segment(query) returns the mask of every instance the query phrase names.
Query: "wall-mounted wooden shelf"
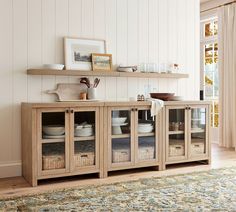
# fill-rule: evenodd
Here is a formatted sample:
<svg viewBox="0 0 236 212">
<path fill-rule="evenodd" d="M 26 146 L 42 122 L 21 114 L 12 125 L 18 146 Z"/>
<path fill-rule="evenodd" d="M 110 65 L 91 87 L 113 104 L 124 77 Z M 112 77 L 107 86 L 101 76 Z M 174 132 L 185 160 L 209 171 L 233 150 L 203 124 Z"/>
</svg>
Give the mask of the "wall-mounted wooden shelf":
<svg viewBox="0 0 236 212">
<path fill-rule="evenodd" d="M 28 69 L 27 72 L 28 75 L 47 75 L 66 76 L 100 76 L 119 77 L 129 77 L 148 78 L 174 78 L 178 79 L 183 78 L 188 78 L 189 76 L 188 74 L 178 73 L 152 73 L 132 72 L 124 72 L 110 71 L 112 72 L 106 71 L 90 71 L 70 70 L 60 70 L 40 69 Z"/>
</svg>

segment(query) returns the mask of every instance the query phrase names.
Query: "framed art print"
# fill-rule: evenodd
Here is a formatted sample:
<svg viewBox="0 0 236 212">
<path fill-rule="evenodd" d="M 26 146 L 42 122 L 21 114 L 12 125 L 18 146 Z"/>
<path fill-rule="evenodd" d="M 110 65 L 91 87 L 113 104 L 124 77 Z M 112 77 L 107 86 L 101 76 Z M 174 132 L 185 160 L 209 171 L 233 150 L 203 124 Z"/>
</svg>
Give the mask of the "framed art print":
<svg viewBox="0 0 236 212">
<path fill-rule="evenodd" d="M 92 70 L 95 71 L 102 71 L 100 70 L 107 71 L 112 71 L 112 55 L 110 54 L 105 54 L 93 53 L 92 56 Z"/>
<path fill-rule="evenodd" d="M 67 70 L 75 70 L 88 71 L 92 70 L 92 53 L 98 53 L 105 54 L 106 52 L 106 45 L 105 40 L 83 39 L 85 38 L 69 38 L 65 37 L 64 40 L 65 61 L 65 65 Z"/>
</svg>

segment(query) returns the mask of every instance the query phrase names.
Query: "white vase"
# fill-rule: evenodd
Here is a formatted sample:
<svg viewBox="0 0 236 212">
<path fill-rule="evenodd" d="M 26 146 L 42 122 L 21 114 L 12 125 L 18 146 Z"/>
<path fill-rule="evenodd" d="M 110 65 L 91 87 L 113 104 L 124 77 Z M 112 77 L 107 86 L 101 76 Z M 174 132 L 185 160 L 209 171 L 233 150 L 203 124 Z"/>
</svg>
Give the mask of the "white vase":
<svg viewBox="0 0 236 212">
<path fill-rule="evenodd" d="M 88 94 L 88 99 L 96 99 L 96 88 L 88 88 L 87 92 Z"/>
</svg>

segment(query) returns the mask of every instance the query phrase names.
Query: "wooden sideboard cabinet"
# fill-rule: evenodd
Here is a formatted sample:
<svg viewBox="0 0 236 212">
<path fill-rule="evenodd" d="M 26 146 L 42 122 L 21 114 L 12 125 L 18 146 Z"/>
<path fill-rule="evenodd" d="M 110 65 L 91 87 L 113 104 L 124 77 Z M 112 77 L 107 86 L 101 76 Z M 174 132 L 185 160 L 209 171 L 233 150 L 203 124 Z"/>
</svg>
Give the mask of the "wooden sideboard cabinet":
<svg viewBox="0 0 236 212">
<path fill-rule="evenodd" d="M 199 102 L 165 102 L 165 125 L 164 129 L 165 139 L 165 152 L 164 163 L 163 167 L 165 168 L 166 165 L 186 162 L 199 161 L 206 161 L 210 163 L 211 152 L 210 131 L 210 109 L 211 103 L 198 101 Z"/>
<path fill-rule="evenodd" d="M 50 104 L 22 104 L 22 143 L 23 175 L 28 182 L 33 186 L 37 186 L 38 180 L 66 176 L 93 173 L 99 173 L 100 177 L 103 177 L 103 161 L 101 158 L 103 155 L 103 136 L 100 132 L 100 128 L 103 124 L 103 112 L 102 103 L 79 104 L 80 106 L 73 104 L 54 103 Z M 51 125 L 57 126 L 62 130 L 61 135 L 50 135 L 47 134 L 47 126 L 53 126 Z M 80 127 L 82 126 L 89 127 L 86 129 Z"/>
<path fill-rule="evenodd" d="M 104 176 L 107 176 L 110 171 L 122 170 L 127 169 L 143 167 L 154 166 L 161 170 L 162 168 L 162 125 L 161 127 L 162 119 L 162 112 L 156 117 L 151 117 L 150 112 L 150 102 L 140 102 L 135 105 L 130 104 L 129 102 L 121 104 L 116 102 L 105 103 L 104 118 L 104 123 L 106 127 L 104 133 L 105 144 L 104 145 Z M 121 123 L 118 123 L 120 119 Z"/>
<path fill-rule="evenodd" d="M 94 173 L 98 173 L 100 178 L 107 177 L 109 172 L 134 168 L 149 167 L 155 167 L 159 170 L 165 169 L 166 165 L 196 161 L 206 161 L 210 163 L 211 154 L 210 153 L 210 112 L 211 102 L 199 101 L 167 101 L 156 117 L 151 117 L 150 112 L 151 106 L 151 102 L 130 102 L 100 102 L 34 103 L 22 103 L 22 169 L 24 178 L 33 186 L 37 186 L 38 180 L 68 176 Z M 48 131 L 48 126 L 55 126 L 59 127 L 60 135 L 51 135 Z"/>
</svg>

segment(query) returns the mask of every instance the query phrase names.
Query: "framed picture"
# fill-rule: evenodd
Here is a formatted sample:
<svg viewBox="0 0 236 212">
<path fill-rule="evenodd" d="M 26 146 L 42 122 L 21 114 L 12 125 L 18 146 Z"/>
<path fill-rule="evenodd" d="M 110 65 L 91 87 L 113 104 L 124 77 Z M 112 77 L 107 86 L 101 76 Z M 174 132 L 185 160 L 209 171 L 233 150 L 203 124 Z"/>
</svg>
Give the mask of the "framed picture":
<svg viewBox="0 0 236 212">
<path fill-rule="evenodd" d="M 93 53 L 92 56 L 92 67 L 93 71 L 98 71 L 103 70 L 108 71 L 112 71 L 112 55 L 110 54 L 103 54 Z"/>
<path fill-rule="evenodd" d="M 105 40 L 84 39 L 82 38 L 71 38 L 65 37 L 64 40 L 65 63 L 65 65 L 67 70 L 85 70 L 89 71 L 92 70 L 92 58 L 91 54 L 94 53 L 102 53 L 102 54 L 106 53 L 106 45 Z"/>
</svg>

